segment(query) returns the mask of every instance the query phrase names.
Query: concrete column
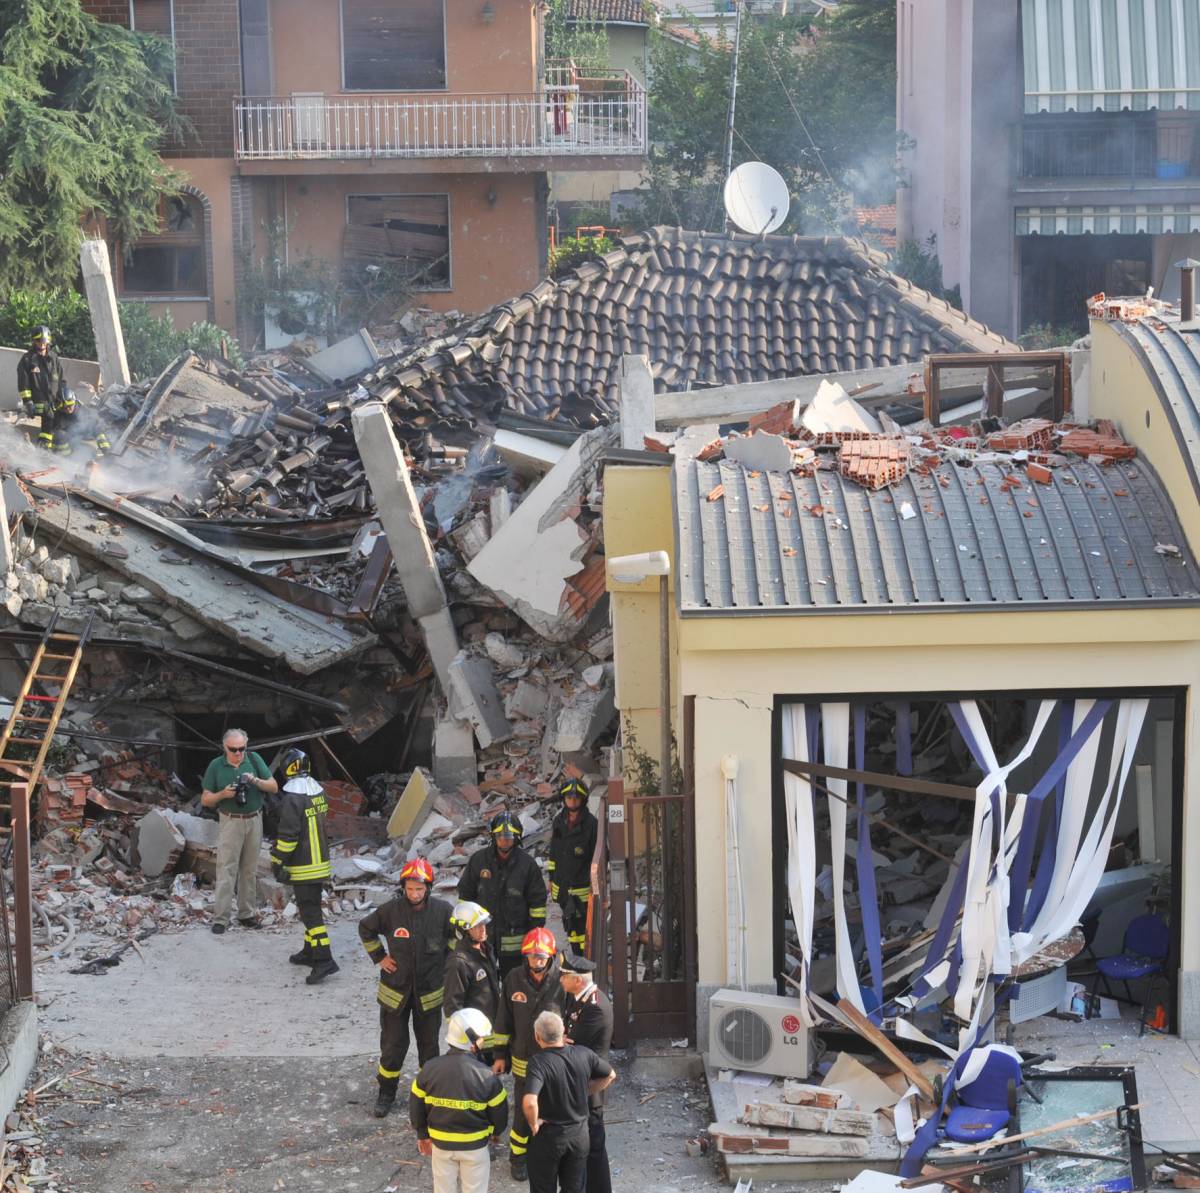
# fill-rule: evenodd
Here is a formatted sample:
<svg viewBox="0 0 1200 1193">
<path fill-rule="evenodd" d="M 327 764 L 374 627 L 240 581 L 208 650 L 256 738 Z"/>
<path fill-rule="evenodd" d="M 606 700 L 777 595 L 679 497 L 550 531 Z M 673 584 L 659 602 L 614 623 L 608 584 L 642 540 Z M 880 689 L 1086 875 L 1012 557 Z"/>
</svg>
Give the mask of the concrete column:
<svg viewBox="0 0 1200 1193">
<path fill-rule="evenodd" d="M 387 407 L 384 403 L 372 402 L 358 407 L 351 417 L 357 445 L 375 501 L 380 520 L 386 533 L 411 616 L 418 620 L 436 613 L 446 606 L 446 597 L 402 448 L 397 441 Z"/>
<path fill-rule="evenodd" d="M 643 451 L 645 436 L 653 434 L 655 430 L 654 399 L 654 385 L 647 357 L 639 355 L 624 355 L 621 359 L 620 384 L 620 420 L 621 448 Z"/>
<path fill-rule="evenodd" d="M 81 266 L 97 349 L 102 385 L 129 385 L 130 378 L 107 246 L 103 240 L 90 240 L 83 243 L 80 254 Z"/>
</svg>

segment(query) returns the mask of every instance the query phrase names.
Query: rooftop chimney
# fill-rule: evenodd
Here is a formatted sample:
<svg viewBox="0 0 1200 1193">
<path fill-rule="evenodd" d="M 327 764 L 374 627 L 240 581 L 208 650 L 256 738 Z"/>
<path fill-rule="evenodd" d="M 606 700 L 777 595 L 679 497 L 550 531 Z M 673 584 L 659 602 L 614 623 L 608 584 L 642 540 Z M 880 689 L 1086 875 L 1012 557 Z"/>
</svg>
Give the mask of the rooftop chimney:
<svg viewBox="0 0 1200 1193">
<path fill-rule="evenodd" d="M 1200 266 L 1200 261 L 1189 258 L 1176 262 L 1175 267 L 1180 270 L 1180 327 L 1191 328 L 1196 327 L 1195 302 L 1195 269 Z"/>
</svg>

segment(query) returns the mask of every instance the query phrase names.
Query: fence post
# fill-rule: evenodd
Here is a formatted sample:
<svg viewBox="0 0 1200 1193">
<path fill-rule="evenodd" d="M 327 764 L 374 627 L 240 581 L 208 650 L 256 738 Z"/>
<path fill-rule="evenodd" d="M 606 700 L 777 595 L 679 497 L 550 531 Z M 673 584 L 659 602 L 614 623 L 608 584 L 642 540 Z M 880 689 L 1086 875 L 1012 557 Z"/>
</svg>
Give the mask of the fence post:
<svg viewBox="0 0 1200 1193">
<path fill-rule="evenodd" d="M 17 978 L 17 996 L 23 999 L 32 998 L 34 993 L 33 970 L 30 857 L 30 794 L 27 784 L 11 786 L 11 826 L 13 845 L 13 879 L 15 910 L 14 948 Z"/>
</svg>

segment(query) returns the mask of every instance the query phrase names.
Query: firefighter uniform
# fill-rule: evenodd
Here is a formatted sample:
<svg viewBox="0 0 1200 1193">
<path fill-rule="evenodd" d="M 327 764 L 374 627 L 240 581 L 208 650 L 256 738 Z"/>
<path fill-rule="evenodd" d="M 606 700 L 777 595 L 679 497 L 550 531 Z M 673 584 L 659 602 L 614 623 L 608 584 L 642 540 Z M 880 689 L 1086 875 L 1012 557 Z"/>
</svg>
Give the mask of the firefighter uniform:
<svg viewBox="0 0 1200 1193">
<path fill-rule="evenodd" d="M 613 1011 L 611 1002 L 607 995 L 592 983 L 577 996 L 566 995 L 563 1013 L 565 1035 L 575 1044 L 585 1046 L 608 1062 L 613 1031 Z M 611 1193 L 611 1173 L 606 1147 L 606 1135 L 604 1119 L 604 1092 L 590 1095 L 589 1104 L 588 1127 L 590 1145 L 587 1162 L 586 1193 Z M 563 971 L 592 975 L 596 964 L 588 959 L 572 958 L 565 962 Z"/>
<path fill-rule="evenodd" d="M 562 909 L 564 928 L 573 951 L 582 954 L 586 942 L 587 916 L 591 893 L 591 863 L 596 847 L 598 828 L 597 820 L 585 807 L 580 810 L 573 825 L 568 810 L 564 808 L 553 820 L 549 854 L 550 896 Z"/>
<path fill-rule="evenodd" d="M 292 884 L 294 901 L 305 929 L 302 955 L 313 963 L 330 961 L 332 957 L 329 938 L 322 911 L 322 893 L 324 885 L 331 877 L 331 862 L 325 824 L 328 805 L 322 786 L 306 775 L 287 781 L 278 800 L 278 825 L 274 844 L 270 854 L 273 872 L 279 880 Z"/>
<path fill-rule="evenodd" d="M 444 972 L 453 937 L 450 924 L 451 904 L 431 896 L 419 907 L 413 907 L 402 894 L 363 917 L 357 928 L 368 955 L 378 965 L 389 954 L 398 966 L 394 972 L 380 971 L 377 993 L 380 1010 L 381 1043 L 378 1076 L 381 1093 L 394 1098 L 410 1041 L 409 1018 L 411 1014 L 420 1065 L 437 1056 L 444 987 Z"/>
<path fill-rule="evenodd" d="M 411 1087 L 409 1103 L 410 1120 L 419 1140 L 429 1139 L 433 1146 L 432 1160 L 434 1193 L 462 1189 L 464 1193 L 486 1193 L 490 1163 L 488 1141 L 502 1133 L 508 1121 L 507 1096 L 497 1076 L 475 1053 L 452 1046 L 446 1055 L 436 1057 L 423 1066 Z M 453 1023 L 448 1037 L 453 1039 Z"/>
<path fill-rule="evenodd" d="M 515 1162 L 524 1163 L 530 1136 L 529 1127 L 524 1115 L 523 1100 L 529 1058 L 538 1050 L 533 1027 L 538 1015 L 547 1010 L 561 1014 L 564 996 L 560 983 L 560 964 L 557 956 L 552 959 L 541 983 L 534 982 L 524 964 L 510 971 L 504 980 L 493 1037 L 496 1058 L 510 1061 L 514 1082 L 512 1122 L 509 1134 L 510 1158 Z"/>
<path fill-rule="evenodd" d="M 459 939 L 455 949 L 447 961 L 445 970 L 443 1014 L 447 1019 L 455 1012 L 463 1008 L 477 1009 L 494 1022 L 496 1017 L 500 991 L 500 981 L 494 960 L 486 946 L 477 949 L 469 938 Z"/>
<path fill-rule="evenodd" d="M 30 416 L 44 416 L 60 393 L 63 385 L 63 372 L 60 360 L 51 347 L 44 356 L 31 347 L 19 359 L 17 369 L 17 382 L 18 396 Z"/>
<path fill-rule="evenodd" d="M 521 963 L 521 944 L 526 932 L 533 928 L 545 926 L 547 890 L 539 867 L 532 857 L 516 843 L 506 860 L 500 857 L 493 843 L 472 854 L 458 884 L 458 899 L 479 903 L 491 914 L 493 927 L 491 937 L 501 979 Z"/>
</svg>

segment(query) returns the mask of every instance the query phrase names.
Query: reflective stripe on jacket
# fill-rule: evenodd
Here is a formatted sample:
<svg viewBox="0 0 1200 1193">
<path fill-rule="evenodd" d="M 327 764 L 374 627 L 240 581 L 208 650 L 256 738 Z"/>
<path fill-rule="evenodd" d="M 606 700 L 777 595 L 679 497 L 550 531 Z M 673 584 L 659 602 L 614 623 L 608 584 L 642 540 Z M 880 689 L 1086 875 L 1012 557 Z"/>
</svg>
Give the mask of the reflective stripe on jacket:
<svg viewBox="0 0 1200 1193">
<path fill-rule="evenodd" d="M 270 855 L 272 863 L 283 868 L 284 881 L 291 883 L 310 882 L 323 882 L 331 877 L 331 862 L 325 826 L 328 805 L 324 793 L 302 794 L 285 790 L 281 795 L 279 819 L 275 842 Z"/>
<path fill-rule="evenodd" d="M 503 1132 L 508 1120 L 507 1095 L 497 1076 L 475 1054 L 453 1049 L 445 1055 L 434 1058 L 423 1066 L 412 1084 L 409 1103 L 410 1120 L 419 1139 L 430 1139 L 437 1147 L 448 1150 L 468 1150 L 486 1146 L 488 1139 Z"/>
<path fill-rule="evenodd" d="M 440 1007 L 443 999 L 445 965 L 452 946 L 451 905 L 443 900 L 431 897 L 419 908 L 413 908 L 402 894 L 368 914 L 358 925 L 359 935 L 368 954 L 375 963 L 381 963 L 386 953 L 395 960 L 397 967 L 394 973 L 380 972 L 376 998 L 386 1010 L 400 1010 L 410 997 L 415 997 L 420 1010 L 429 1011 Z"/>
</svg>

